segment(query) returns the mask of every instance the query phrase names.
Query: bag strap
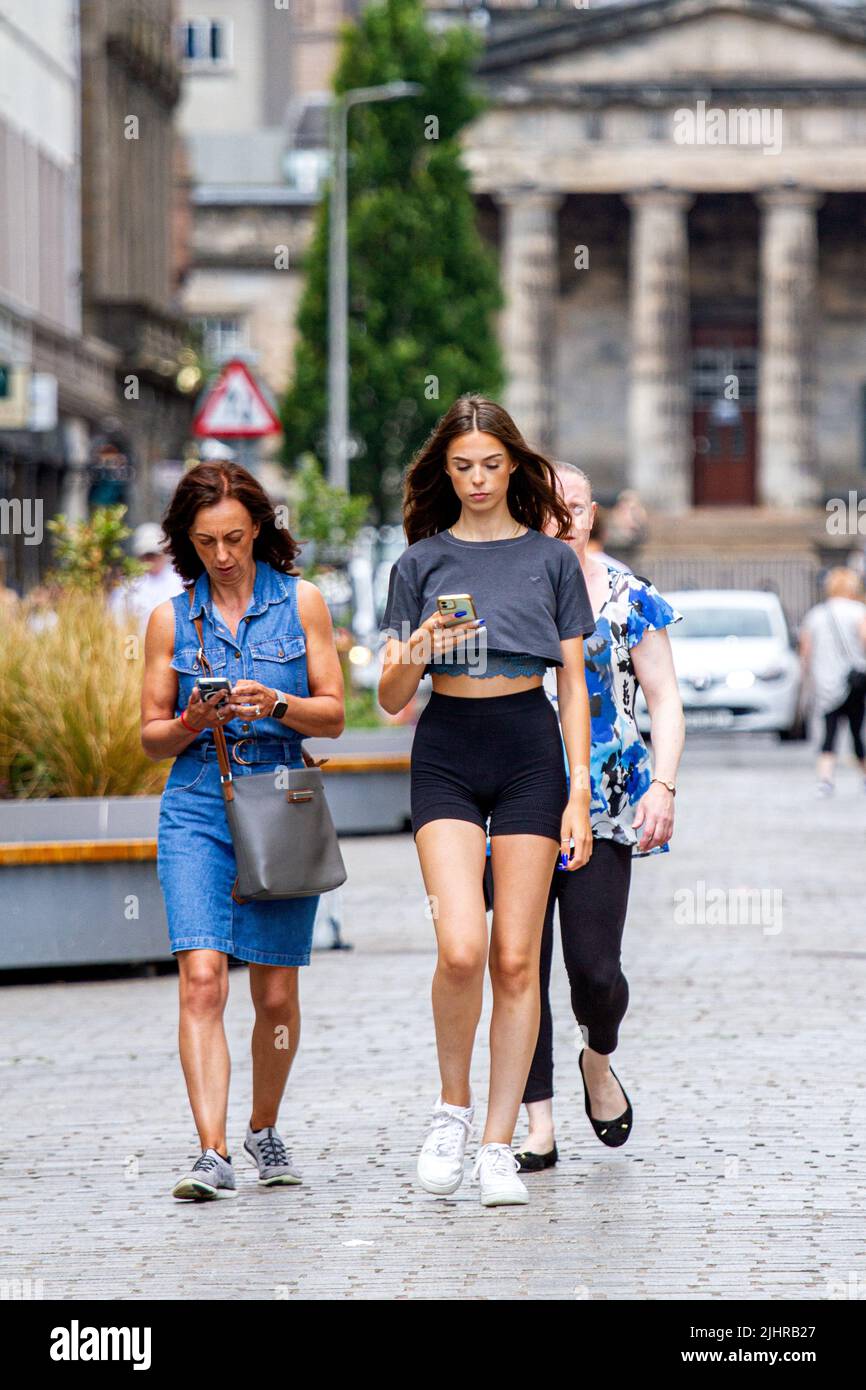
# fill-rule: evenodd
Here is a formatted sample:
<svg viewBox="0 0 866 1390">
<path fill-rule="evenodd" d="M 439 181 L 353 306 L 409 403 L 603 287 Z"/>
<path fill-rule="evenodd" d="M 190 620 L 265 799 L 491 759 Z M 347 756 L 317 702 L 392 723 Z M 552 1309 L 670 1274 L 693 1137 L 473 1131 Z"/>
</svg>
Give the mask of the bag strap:
<svg viewBox="0 0 866 1390">
<path fill-rule="evenodd" d="M 826 605 L 826 610 L 832 624 L 836 638 L 837 649 L 843 654 L 851 667 L 857 667 L 857 661 L 852 655 L 843 632 L 834 612 L 830 607 L 828 602 Z"/>
<path fill-rule="evenodd" d="M 216 745 L 221 784 L 225 801 L 233 800 L 232 776 L 224 730 L 219 726 L 214 726 L 211 731 Z M 212 669 L 204 653 L 204 644 L 201 617 L 192 618 L 192 611 L 194 592 L 194 585 L 190 592 L 189 606 L 191 618 L 199 640 L 197 659 L 206 674 L 213 675 Z"/>
<path fill-rule="evenodd" d="M 216 746 L 224 796 L 227 801 L 233 800 L 232 776 L 224 731 L 221 727 L 217 726 L 212 729 Z M 213 674 L 204 652 L 203 631 L 200 617 L 192 618 L 192 610 L 195 585 L 189 589 L 189 612 L 199 640 L 197 658 L 206 674 Z M 316 758 L 301 745 L 301 752 L 304 764 L 308 767 L 320 767 L 330 759 L 328 757 Z"/>
</svg>

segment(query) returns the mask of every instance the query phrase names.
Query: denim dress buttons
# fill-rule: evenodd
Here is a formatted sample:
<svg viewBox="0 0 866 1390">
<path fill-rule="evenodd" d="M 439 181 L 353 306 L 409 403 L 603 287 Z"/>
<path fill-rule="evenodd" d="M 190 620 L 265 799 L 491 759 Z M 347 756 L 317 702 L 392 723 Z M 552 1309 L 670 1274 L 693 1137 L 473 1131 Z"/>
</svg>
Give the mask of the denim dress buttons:
<svg viewBox="0 0 866 1390">
<path fill-rule="evenodd" d="M 292 967 L 309 964 L 318 896 L 239 904 L 231 896 L 236 864 L 223 798 L 213 733 L 206 729 L 175 760 L 161 798 L 157 842 L 157 871 L 165 902 L 172 953 L 193 949 L 214 949 L 248 962 Z M 257 561 L 253 597 L 233 637 L 212 599 L 207 573 L 196 580 L 191 609 L 188 591 L 173 598 L 175 637 L 172 665 L 178 677 L 177 715 L 184 709 L 202 669 L 198 659 L 199 642 L 192 618 L 201 615 L 205 655 L 214 675 L 256 681 L 294 696 L 309 696 L 305 637 L 297 606 L 298 577 L 279 572 L 263 561 Z M 266 718 L 248 722 L 234 719 L 223 725 L 234 777 L 303 766 L 302 736 L 275 719 Z"/>
</svg>

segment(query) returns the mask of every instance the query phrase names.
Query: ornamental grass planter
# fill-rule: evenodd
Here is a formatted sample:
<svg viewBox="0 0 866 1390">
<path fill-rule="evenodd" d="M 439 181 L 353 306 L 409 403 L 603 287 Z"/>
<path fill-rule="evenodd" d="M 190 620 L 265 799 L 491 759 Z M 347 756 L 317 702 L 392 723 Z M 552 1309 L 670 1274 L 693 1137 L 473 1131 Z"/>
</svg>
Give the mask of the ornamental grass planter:
<svg viewBox="0 0 866 1390">
<path fill-rule="evenodd" d="M 144 796 L 0 800 L 0 970 L 170 960 L 166 919 L 156 872 L 156 837 L 160 797 Z M 409 828 L 409 753 L 411 730 L 353 731 L 343 737 L 339 755 L 332 740 L 304 740 L 309 753 L 330 759 L 323 767 L 326 792 L 338 835 L 399 833 Z"/>
</svg>

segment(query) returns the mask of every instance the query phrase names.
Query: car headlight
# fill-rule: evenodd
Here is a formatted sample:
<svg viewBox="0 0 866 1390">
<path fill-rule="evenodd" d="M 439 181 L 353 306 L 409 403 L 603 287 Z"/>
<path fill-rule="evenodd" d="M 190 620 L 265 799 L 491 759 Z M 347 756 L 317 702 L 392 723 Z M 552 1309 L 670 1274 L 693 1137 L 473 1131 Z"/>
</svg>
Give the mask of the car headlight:
<svg viewBox="0 0 866 1390">
<path fill-rule="evenodd" d="M 784 677 L 786 673 L 785 667 L 780 665 L 774 665 L 758 673 L 758 679 L 765 681 L 773 681 L 778 680 Z"/>
<path fill-rule="evenodd" d="M 754 671 L 744 669 L 731 671 L 727 674 L 725 682 L 729 688 L 738 690 L 750 688 L 755 682 L 756 677 Z"/>
</svg>

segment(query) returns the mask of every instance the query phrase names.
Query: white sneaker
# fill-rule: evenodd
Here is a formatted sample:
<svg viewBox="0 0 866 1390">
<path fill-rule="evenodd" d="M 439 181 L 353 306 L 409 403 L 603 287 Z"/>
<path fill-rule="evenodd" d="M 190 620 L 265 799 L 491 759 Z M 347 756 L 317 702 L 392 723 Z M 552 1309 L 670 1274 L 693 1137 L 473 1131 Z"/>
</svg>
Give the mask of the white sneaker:
<svg viewBox="0 0 866 1390">
<path fill-rule="evenodd" d="M 454 1106 L 443 1102 L 440 1094 L 434 1107 L 432 1123 L 419 1155 L 417 1166 L 417 1175 L 420 1183 L 427 1191 L 437 1195 L 447 1195 L 455 1191 L 463 1180 L 466 1143 L 471 1132 L 474 1115 L 474 1096 L 471 1092 L 470 1106 L 465 1108 Z"/>
<path fill-rule="evenodd" d="M 524 1204 L 528 1202 L 528 1190 L 517 1174 L 520 1166 L 509 1145 L 501 1143 L 488 1143 L 480 1147 L 473 1171 L 473 1179 L 479 1177 L 481 1203 L 486 1206 L 509 1204 Z"/>
</svg>

